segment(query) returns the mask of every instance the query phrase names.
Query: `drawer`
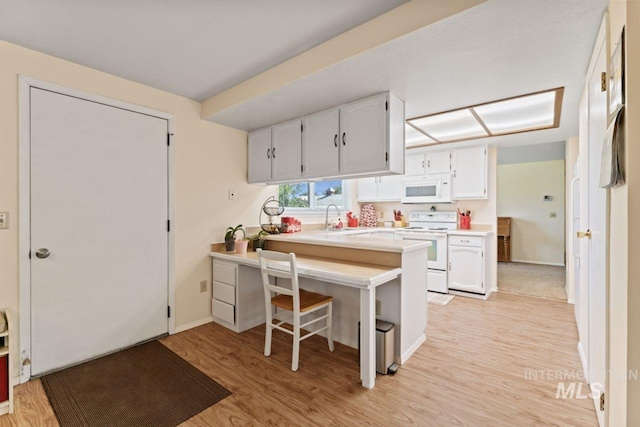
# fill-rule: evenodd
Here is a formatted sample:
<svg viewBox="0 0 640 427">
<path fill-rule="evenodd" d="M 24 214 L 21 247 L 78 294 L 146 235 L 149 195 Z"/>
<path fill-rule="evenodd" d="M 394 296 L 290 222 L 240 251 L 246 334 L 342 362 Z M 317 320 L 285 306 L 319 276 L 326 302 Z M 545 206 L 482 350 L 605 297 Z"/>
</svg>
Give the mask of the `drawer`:
<svg viewBox="0 0 640 427">
<path fill-rule="evenodd" d="M 223 302 L 216 299 L 212 299 L 212 312 L 214 317 L 233 325 L 235 324 L 235 306 Z"/>
<path fill-rule="evenodd" d="M 456 235 L 452 236 L 449 236 L 449 245 L 462 246 L 478 247 L 482 247 L 483 243 L 483 238 L 476 236 L 465 236 Z"/>
<path fill-rule="evenodd" d="M 236 287 L 219 282 L 215 281 L 213 283 L 213 298 L 229 304 L 234 306 L 236 301 L 235 294 Z"/>
<path fill-rule="evenodd" d="M 213 279 L 214 281 L 233 286 L 236 286 L 237 268 L 237 264 L 234 264 L 217 261 L 214 261 L 213 266 Z"/>
</svg>

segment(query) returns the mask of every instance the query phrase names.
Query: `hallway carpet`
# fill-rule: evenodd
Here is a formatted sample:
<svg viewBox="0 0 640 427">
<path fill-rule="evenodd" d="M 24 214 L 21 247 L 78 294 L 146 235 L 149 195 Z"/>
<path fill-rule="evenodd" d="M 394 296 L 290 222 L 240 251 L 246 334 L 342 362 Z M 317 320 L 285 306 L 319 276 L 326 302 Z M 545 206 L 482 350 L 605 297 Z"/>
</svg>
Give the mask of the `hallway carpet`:
<svg viewBox="0 0 640 427">
<path fill-rule="evenodd" d="M 562 300 L 566 301 L 567 297 L 565 286 L 566 280 L 565 271 L 565 267 L 511 262 L 513 263 L 498 263 L 498 288 L 500 292 L 504 292 L 520 294 L 538 297 Z"/>
</svg>

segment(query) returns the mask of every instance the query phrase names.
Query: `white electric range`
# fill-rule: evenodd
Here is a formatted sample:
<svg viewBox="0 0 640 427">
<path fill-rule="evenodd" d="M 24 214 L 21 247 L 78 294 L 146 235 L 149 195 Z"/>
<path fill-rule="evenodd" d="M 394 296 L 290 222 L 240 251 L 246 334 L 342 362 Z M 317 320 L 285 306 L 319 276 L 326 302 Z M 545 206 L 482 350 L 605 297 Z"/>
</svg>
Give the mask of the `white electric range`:
<svg viewBox="0 0 640 427">
<path fill-rule="evenodd" d="M 428 241 L 432 242 L 432 246 L 428 248 L 428 259 L 427 263 L 428 273 L 428 290 L 443 293 L 448 293 L 447 274 L 447 231 L 452 230 L 457 228 L 457 212 L 442 212 L 420 211 L 418 212 L 412 212 L 409 216 L 409 226 L 396 232 L 396 235 L 400 237 L 404 240 L 413 240 Z"/>
</svg>

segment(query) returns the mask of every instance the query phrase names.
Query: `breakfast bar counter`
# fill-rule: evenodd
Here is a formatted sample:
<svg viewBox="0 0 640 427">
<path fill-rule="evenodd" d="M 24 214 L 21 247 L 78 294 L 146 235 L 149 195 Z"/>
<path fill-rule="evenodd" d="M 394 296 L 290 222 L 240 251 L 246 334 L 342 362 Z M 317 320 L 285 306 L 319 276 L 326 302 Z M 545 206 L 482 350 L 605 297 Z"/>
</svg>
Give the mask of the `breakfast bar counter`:
<svg viewBox="0 0 640 427">
<path fill-rule="evenodd" d="M 361 324 L 360 344 L 360 377 L 364 387 L 373 388 L 375 384 L 376 368 L 375 324 L 378 317 L 396 325 L 395 362 L 401 365 L 415 352 L 426 339 L 425 332 L 427 324 L 427 251 L 431 243 L 422 241 L 409 241 L 345 235 L 349 231 L 335 232 L 312 231 L 287 235 L 267 236 L 266 249 L 296 254 L 297 266 L 301 288 L 312 291 L 334 296 L 334 340 L 352 347 L 358 347 L 358 320 Z M 216 322 L 240 332 L 264 323 L 266 316 L 264 312 L 264 294 L 260 277 L 257 253 L 236 254 L 217 249 L 211 252 L 214 272 L 213 295 L 213 315 Z M 236 273 L 225 275 L 237 278 L 234 298 L 223 301 L 216 293 L 216 270 L 224 272 L 235 268 Z M 252 312 L 251 319 L 245 320 L 246 312 Z"/>
</svg>

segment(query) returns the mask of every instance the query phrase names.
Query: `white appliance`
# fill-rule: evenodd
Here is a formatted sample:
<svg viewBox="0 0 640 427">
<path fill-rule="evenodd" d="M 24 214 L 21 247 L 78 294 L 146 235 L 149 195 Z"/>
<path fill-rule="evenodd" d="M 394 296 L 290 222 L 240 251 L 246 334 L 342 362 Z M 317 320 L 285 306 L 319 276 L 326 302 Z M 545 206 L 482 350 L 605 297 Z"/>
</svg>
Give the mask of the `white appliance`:
<svg viewBox="0 0 640 427">
<path fill-rule="evenodd" d="M 450 174 L 442 174 L 442 176 L 437 178 L 429 177 L 416 178 L 403 180 L 402 185 L 402 203 L 451 203 L 451 184 L 452 182 Z"/>
<path fill-rule="evenodd" d="M 428 241 L 432 242 L 432 246 L 428 248 L 428 254 L 427 269 L 428 275 L 427 286 L 429 291 L 444 293 L 448 293 L 447 268 L 447 259 L 448 255 L 447 240 L 447 231 L 457 228 L 457 212 L 411 212 L 409 219 L 409 227 L 397 232 L 397 235 L 404 240 L 413 240 Z"/>
</svg>

